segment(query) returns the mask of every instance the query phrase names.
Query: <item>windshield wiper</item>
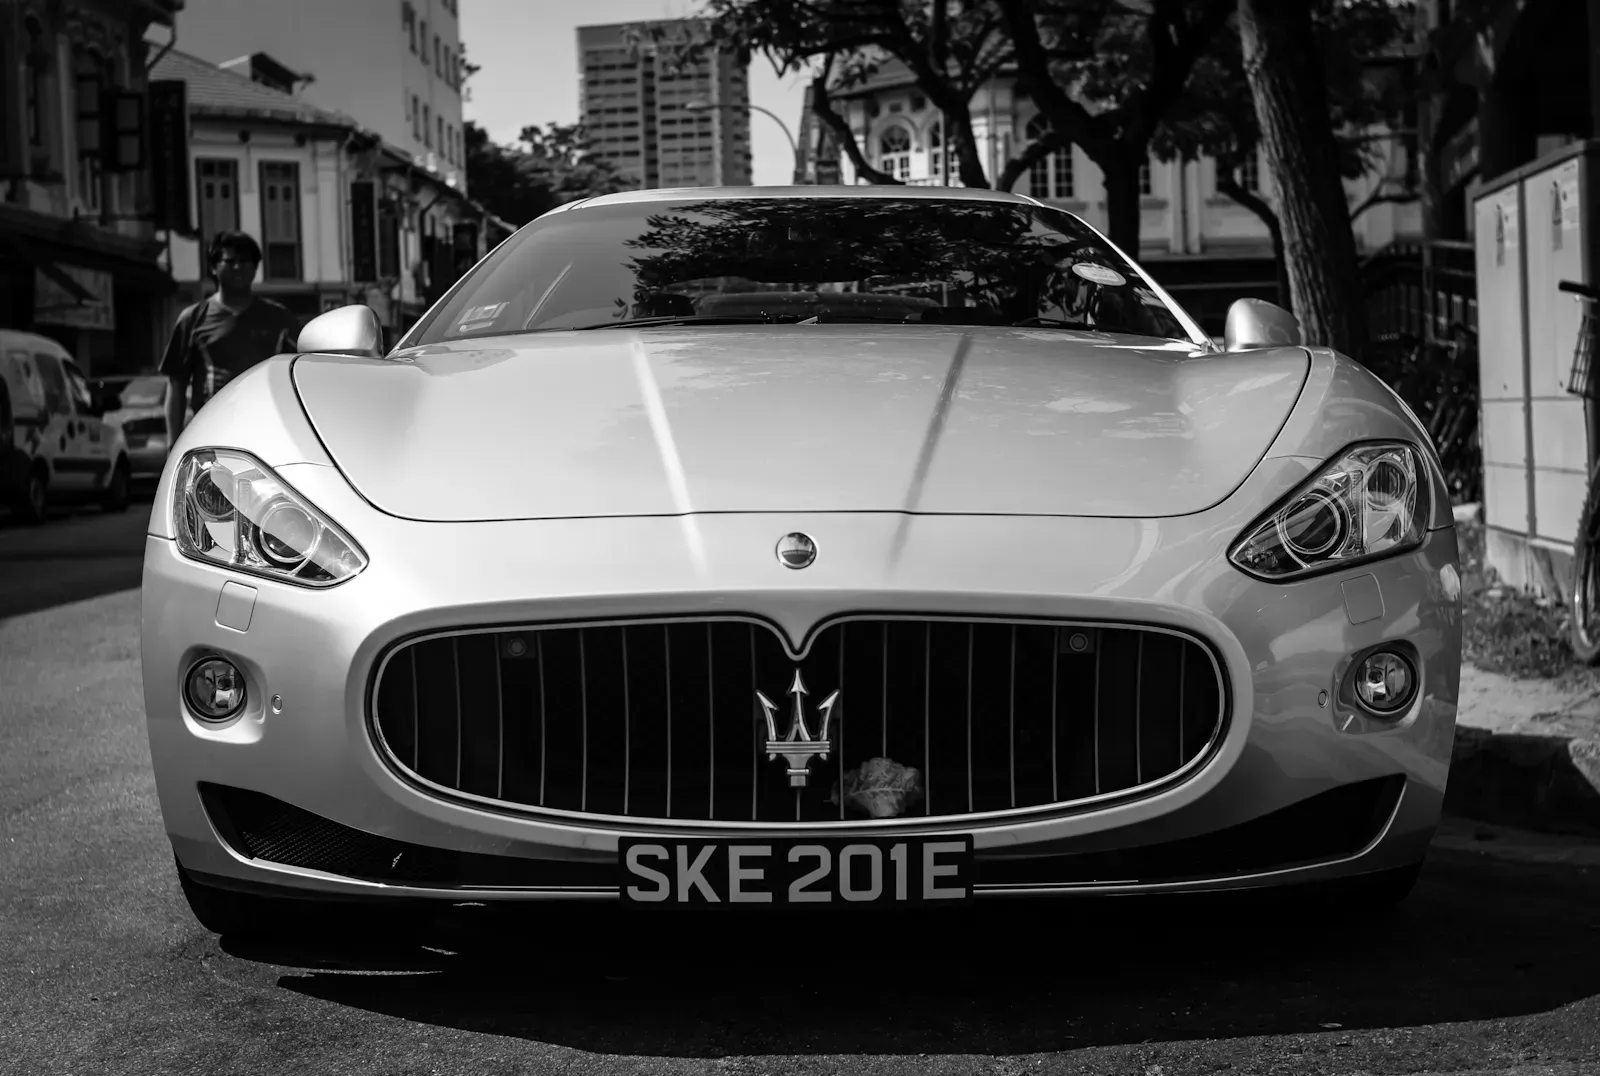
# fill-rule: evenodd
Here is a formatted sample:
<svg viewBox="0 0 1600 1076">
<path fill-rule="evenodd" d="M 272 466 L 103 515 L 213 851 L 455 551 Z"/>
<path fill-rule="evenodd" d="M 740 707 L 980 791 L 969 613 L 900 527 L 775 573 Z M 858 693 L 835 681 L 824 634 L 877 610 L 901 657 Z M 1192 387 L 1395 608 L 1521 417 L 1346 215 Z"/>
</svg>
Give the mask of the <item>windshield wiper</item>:
<svg viewBox="0 0 1600 1076">
<path fill-rule="evenodd" d="M 767 324 L 774 320 L 769 316 L 707 315 L 673 315 L 625 319 L 549 330 L 544 331 L 574 331 L 692 323 L 703 324 Z"/>
</svg>

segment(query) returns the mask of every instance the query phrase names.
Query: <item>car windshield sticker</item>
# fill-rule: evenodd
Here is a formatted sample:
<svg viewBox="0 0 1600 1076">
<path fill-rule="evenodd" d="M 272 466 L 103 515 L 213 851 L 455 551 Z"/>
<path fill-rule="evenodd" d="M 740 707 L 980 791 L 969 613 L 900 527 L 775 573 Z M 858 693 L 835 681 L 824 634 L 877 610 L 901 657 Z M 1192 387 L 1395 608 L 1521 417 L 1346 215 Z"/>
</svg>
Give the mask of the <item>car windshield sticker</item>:
<svg viewBox="0 0 1600 1076">
<path fill-rule="evenodd" d="M 1097 284 L 1109 286 L 1120 286 L 1126 283 L 1125 277 L 1115 270 L 1105 266 L 1087 263 L 1076 263 L 1071 267 L 1075 273 L 1084 279 Z"/>
<path fill-rule="evenodd" d="M 457 327 L 457 332 L 468 332 L 483 328 L 491 327 L 508 304 L 502 302 L 497 304 L 473 307 L 465 311 Z"/>
</svg>

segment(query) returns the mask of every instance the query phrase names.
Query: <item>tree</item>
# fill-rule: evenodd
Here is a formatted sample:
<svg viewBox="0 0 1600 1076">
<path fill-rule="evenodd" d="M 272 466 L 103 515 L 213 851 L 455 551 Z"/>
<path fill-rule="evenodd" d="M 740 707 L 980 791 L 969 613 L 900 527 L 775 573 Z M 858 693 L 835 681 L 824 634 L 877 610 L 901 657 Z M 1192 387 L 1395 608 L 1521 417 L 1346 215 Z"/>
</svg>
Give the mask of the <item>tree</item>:
<svg viewBox="0 0 1600 1076">
<path fill-rule="evenodd" d="M 654 44 L 673 69 L 700 62 L 708 50 L 719 49 L 746 56 L 757 52 L 767 57 L 780 75 L 807 68 L 816 70 L 811 109 L 831 131 L 860 176 L 878 184 L 899 184 L 899 179 L 872 166 L 848 123 L 833 105 L 833 92 L 859 87 L 891 58 L 904 63 L 931 104 L 944 113 L 946 146 L 953 153 L 962 185 L 990 187 L 973 131 L 970 101 L 980 87 L 1000 72 L 1009 59 L 1009 47 L 999 18 L 989 3 L 960 0 L 932 0 L 928 3 L 903 3 L 896 0 L 705 0 L 700 16 L 708 20 L 706 33 L 687 37 L 675 29 L 633 27 L 630 35 L 637 45 Z"/>
<path fill-rule="evenodd" d="M 1329 114 L 1339 147 L 1339 175 L 1352 181 L 1385 166 L 1383 145 L 1393 146 L 1396 135 L 1376 136 L 1371 132 L 1380 124 L 1394 130 L 1410 96 L 1405 83 L 1376 76 L 1370 60 L 1392 53 L 1414 18 L 1413 0 L 1312 0 L 1313 23 L 1326 76 Z M 1209 155 L 1216 163 L 1216 190 L 1257 215 L 1271 237 L 1280 302 L 1293 308 L 1281 227 L 1276 211 L 1261 193 L 1242 184 L 1238 177 L 1244 163 L 1258 157 L 1261 138 L 1253 96 L 1244 68 L 1241 41 L 1236 24 L 1216 36 L 1208 53 L 1198 59 L 1187 91 L 1168 112 L 1151 143 L 1156 158 L 1183 162 Z M 1377 204 L 1415 199 L 1415 191 L 1406 184 L 1394 190 L 1386 175 L 1351 213 L 1352 221 Z"/>
<path fill-rule="evenodd" d="M 481 65 L 471 63 L 467 58 L 467 48 L 464 42 L 458 43 L 457 58 L 460 70 L 460 91 L 463 102 L 472 100 L 471 91 L 469 83 L 473 75 L 481 70 Z"/>
<path fill-rule="evenodd" d="M 1049 125 L 1051 137 L 1038 140 L 1007 166 L 1003 187 L 1051 151 L 1067 144 L 1078 144 L 1104 174 L 1109 238 L 1136 256 L 1140 236 L 1139 171 L 1148 160 L 1150 144 L 1167 113 L 1182 101 L 1195 65 L 1230 17 L 1235 0 L 995 0 L 1008 28 L 1019 77 L 1019 88 L 1032 96 Z"/>
<path fill-rule="evenodd" d="M 697 61 L 705 49 L 714 47 L 767 55 L 781 75 L 805 67 L 818 68 L 811 105 L 862 177 L 874 183 L 898 183 L 898 179 L 873 166 L 844 117 L 834 107 L 832 94 L 860 86 L 890 58 L 904 64 L 921 91 L 944 115 L 944 137 L 963 185 L 1007 189 L 1048 153 L 1078 142 L 1105 173 L 1111 239 L 1126 248 L 1138 249 L 1139 169 L 1146 159 L 1146 147 L 1162 115 L 1182 93 L 1193 60 L 1224 23 L 1235 0 L 703 0 L 710 33 L 676 44 L 671 51 L 675 64 Z M 970 106 L 977 89 L 1007 69 L 1020 69 L 1022 87 L 1033 94 L 1049 125 L 1048 132 L 990 176 L 978 152 Z M 665 44 L 666 34 L 639 31 L 635 40 Z"/>
<path fill-rule="evenodd" d="M 518 227 L 563 203 L 590 196 L 626 189 L 628 184 L 609 163 L 589 155 L 580 125 L 550 123 L 544 128 L 525 126 L 516 145 L 495 144 L 484 129 L 468 120 L 464 126 L 468 188 L 493 213 Z"/>
<path fill-rule="evenodd" d="M 1291 301 L 1310 341 L 1333 347 L 1359 360 L 1366 341 L 1365 312 L 1359 287 L 1359 271 L 1349 205 L 1342 180 L 1341 149 L 1330 113 L 1328 69 L 1318 44 L 1312 12 L 1304 0 L 1238 0 L 1238 25 L 1243 66 L 1251 94 L 1264 157 L 1277 187 L 1279 215 Z"/>
</svg>

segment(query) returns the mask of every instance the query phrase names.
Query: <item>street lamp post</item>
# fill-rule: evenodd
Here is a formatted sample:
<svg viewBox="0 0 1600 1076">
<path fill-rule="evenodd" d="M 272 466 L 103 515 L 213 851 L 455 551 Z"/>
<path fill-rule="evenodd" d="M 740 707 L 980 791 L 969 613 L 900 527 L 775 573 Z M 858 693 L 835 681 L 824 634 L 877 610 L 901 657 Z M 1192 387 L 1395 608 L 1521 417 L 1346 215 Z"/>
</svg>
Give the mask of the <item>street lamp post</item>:
<svg viewBox="0 0 1600 1076">
<path fill-rule="evenodd" d="M 716 109 L 737 111 L 740 107 L 765 114 L 774 120 L 783 131 L 790 145 L 794 160 L 793 181 L 796 185 L 804 184 L 804 171 L 798 145 L 786 123 L 776 114 L 770 110 L 752 103 L 741 106 L 724 103 L 715 103 L 703 100 L 692 100 L 682 105 L 683 110 L 690 112 L 704 112 Z"/>
</svg>

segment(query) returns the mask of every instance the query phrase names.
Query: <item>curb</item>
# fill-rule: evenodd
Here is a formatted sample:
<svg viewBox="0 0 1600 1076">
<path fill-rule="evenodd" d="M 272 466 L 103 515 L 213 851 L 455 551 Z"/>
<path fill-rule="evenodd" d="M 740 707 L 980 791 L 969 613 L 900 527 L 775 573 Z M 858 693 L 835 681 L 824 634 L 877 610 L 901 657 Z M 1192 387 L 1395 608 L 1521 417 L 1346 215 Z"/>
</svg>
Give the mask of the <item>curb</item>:
<svg viewBox="0 0 1600 1076">
<path fill-rule="evenodd" d="M 1446 813 L 1471 820 L 1541 832 L 1600 838 L 1600 740 L 1494 732 L 1486 729 L 1457 726 L 1444 807 Z"/>
</svg>

